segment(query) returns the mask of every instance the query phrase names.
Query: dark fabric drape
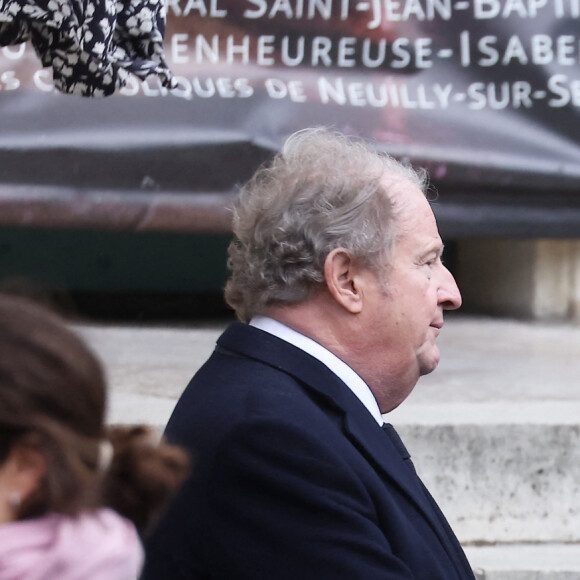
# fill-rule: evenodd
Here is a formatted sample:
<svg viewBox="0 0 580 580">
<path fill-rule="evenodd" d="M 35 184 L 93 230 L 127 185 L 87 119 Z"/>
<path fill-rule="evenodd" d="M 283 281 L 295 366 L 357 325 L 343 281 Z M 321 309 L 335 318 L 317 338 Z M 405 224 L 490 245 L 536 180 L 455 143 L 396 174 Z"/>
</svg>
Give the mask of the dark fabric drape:
<svg viewBox="0 0 580 580">
<path fill-rule="evenodd" d="M 171 88 L 173 83 L 171 72 L 165 62 L 162 43 L 165 29 L 165 14 L 163 0 L 0 0 L 0 45 L 5 46 L 30 41 L 44 66 L 52 68 L 55 87 L 62 93 L 75 94 L 89 97 L 108 96 L 126 84 L 130 72 L 143 80 L 150 75 L 156 75 L 164 86 Z"/>
</svg>

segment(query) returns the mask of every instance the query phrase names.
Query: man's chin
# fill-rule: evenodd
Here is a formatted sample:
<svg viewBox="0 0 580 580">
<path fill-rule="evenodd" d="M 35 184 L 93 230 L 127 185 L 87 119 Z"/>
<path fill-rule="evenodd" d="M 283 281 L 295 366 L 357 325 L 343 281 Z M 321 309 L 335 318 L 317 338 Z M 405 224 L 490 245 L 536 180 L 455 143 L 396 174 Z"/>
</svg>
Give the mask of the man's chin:
<svg viewBox="0 0 580 580">
<path fill-rule="evenodd" d="M 432 352 L 430 356 L 422 358 L 420 362 L 420 375 L 423 376 L 429 374 L 435 370 L 439 364 L 440 358 L 439 350 L 435 346 L 434 352 Z"/>
</svg>

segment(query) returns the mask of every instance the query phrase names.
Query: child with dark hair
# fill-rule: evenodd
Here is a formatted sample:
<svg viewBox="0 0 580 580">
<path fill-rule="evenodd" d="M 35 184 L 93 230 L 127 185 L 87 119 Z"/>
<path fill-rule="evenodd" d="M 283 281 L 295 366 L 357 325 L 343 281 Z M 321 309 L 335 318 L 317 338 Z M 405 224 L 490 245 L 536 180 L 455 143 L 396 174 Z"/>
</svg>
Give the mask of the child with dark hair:
<svg viewBox="0 0 580 580">
<path fill-rule="evenodd" d="M 106 385 L 102 366 L 80 338 L 56 315 L 22 298 L 0 296 L 0 580 L 128 580 L 137 578 L 143 561 L 143 553 L 139 536 L 154 520 L 186 475 L 190 463 L 182 449 L 158 442 L 154 432 L 143 426 L 106 428 Z"/>
</svg>

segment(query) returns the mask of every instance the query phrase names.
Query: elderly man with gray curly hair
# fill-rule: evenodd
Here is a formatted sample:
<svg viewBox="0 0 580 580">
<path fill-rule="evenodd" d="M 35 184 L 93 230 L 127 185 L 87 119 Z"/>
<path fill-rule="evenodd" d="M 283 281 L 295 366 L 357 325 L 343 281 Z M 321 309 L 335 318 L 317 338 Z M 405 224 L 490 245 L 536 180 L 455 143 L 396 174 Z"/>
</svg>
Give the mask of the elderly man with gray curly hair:
<svg viewBox="0 0 580 580">
<path fill-rule="evenodd" d="M 294 133 L 271 163 L 259 169 L 242 191 L 233 218 L 235 238 L 230 247 L 231 274 L 225 297 L 240 319 L 223 333 L 212 356 L 194 377 L 178 403 L 165 431 L 169 440 L 190 450 L 195 462 L 193 473 L 147 542 L 147 564 L 143 579 L 289 580 L 473 580 L 473 574 L 460 545 L 438 507 L 418 477 L 397 432 L 381 416 L 405 401 L 421 375 L 434 371 L 440 359 L 436 341 L 444 322 L 444 311 L 458 308 L 462 301 L 454 279 L 441 260 L 443 246 L 432 210 L 425 196 L 425 176 L 387 156 L 378 154 L 370 145 L 324 128 L 313 128 Z"/>
</svg>

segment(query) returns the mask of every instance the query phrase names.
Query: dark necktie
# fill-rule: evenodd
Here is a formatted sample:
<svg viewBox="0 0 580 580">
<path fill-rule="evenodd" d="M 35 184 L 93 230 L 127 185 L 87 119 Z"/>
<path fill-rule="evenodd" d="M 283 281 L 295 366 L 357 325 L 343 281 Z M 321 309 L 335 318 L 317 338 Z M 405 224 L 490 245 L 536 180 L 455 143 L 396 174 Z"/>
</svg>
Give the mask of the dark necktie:
<svg viewBox="0 0 580 580">
<path fill-rule="evenodd" d="M 401 456 L 407 466 L 415 473 L 416 473 L 414 465 L 411 459 L 410 453 L 409 453 L 400 437 L 392 425 L 388 423 L 383 423 L 382 428 L 389 438 Z"/>
</svg>

